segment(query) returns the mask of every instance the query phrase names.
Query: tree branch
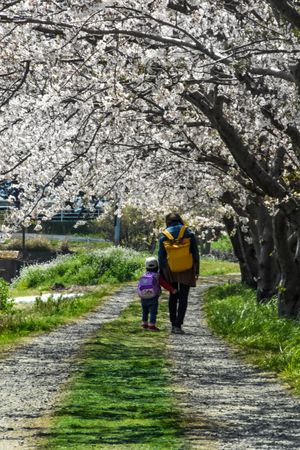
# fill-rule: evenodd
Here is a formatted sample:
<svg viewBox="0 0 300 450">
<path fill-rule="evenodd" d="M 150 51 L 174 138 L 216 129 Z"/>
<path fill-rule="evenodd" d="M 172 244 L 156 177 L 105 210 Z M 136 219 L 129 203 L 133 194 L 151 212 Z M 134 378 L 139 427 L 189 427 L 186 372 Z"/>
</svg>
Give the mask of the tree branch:
<svg viewBox="0 0 300 450">
<path fill-rule="evenodd" d="M 184 96 L 186 100 L 193 104 L 210 120 L 217 130 L 221 138 L 226 145 L 238 165 L 249 177 L 256 184 L 269 196 L 282 199 L 286 194 L 285 189 L 266 171 L 256 159 L 254 155 L 249 151 L 246 145 L 242 141 L 239 135 L 234 128 L 225 118 L 220 112 L 220 110 L 215 108 L 203 94 L 199 92 L 190 93 L 186 92 Z"/>
<path fill-rule="evenodd" d="M 26 61 L 25 68 L 23 75 L 20 81 L 15 88 L 16 89 L 13 89 L 11 93 L 6 100 L 4 100 L 0 106 L 0 108 L 7 104 L 10 100 L 21 87 L 25 81 L 27 76 L 29 72 L 30 65 L 30 61 Z"/>
</svg>

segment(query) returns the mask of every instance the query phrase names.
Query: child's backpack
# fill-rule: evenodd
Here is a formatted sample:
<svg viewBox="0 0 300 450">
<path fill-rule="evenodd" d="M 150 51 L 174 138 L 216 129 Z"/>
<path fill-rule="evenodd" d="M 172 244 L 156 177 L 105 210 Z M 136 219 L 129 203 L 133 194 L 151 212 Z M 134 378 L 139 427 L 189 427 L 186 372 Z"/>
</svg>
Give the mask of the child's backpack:
<svg viewBox="0 0 300 450">
<path fill-rule="evenodd" d="M 186 226 L 182 226 L 176 240 L 173 236 L 168 230 L 164 230 L 163 233 L 168 239 L 163 241 L 163 244 L 167 254 L 167 261 L 171 271 L 174 272 L 182 272 L 191 269 L 193 266 L 193 257 L 190 251 L 190 237 L 184 238 L 184 234 L 187 227 Z"/>
<path fill-rule="evenodd" d="M 143 274 L 139 280 L 138 284 L 137 291 L 138 294 L 141 299 L 147 299 L 155 297 L 159 295 L 160 295 L 161 289 L 160 291 L 159 278 L 159 274 L 156 272 L 147 272 Z"/>
</svg>

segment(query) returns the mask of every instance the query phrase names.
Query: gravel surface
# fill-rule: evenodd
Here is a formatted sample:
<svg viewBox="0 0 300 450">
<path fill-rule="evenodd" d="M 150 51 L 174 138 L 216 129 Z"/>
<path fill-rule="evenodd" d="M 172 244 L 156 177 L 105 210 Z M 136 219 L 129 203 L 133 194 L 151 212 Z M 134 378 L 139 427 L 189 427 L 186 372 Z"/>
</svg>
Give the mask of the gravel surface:
<svg viewBox="0 0 300 450">
<path fill-rule="evenodd" d="M 224 449 L 237 450 L 300 450 L 300 401 L 288 395 L 287 389 L 270 375 L 261 372 L 249 365 L 242 363 L 226 345 L 208 330 L 202 313 L 201 296 L 207 281 L 202 280 L 199 287 L 192 289 L 185 324 L 186 335 L 170 335 L 169 353 L 174 363 L 172 371 L 174 391 L 186 422 L 186 445 L 183 449 L 218 450 Z M 128 285 L 109 298 L 103 306 L 76 322 L 35 338 L 16 349 L 7 358 L 0 360 L 0 385 L 1 391 L 0 414 L 0 450 L 22 449 L 34 450 L 48 424 L 47 419 L 58 402 L 61 388 L 75 368 L 74 359 L 83 340 L 89 337 L 103 324 L 115 319 L 134 297 L 134 287 Z"/>
<path fill-rule="evenodd" d="M 187 449 L 216 450 L 286 450 L 300 450 L 300 400 L 289 395 L 286 388 L 272 376 L 240 361 L 228 346 L 208 330 L 202 311 L 201 295 L 206 286 L 202 286 L 192 289 L 184 327 L 186 335 L 171 335 L 170 352 L 174 365 L 172 373 L 174 381 L 174 389 L 187 424 L 186 429 Z"/>
<path fill-rule="evenodd" d="M 129 305 L 135 294 L 135 288 L 128 285 L 109 298 L 105 304 L 74 323 L 60 327 L 54 331 L 38 336 L 13 351 L 7 358 L 0 360 L 0 390 L 1 394 L 0 411 L 0 450 L 23 449 L 33 450 L 35 447 L 33 443 L 40 436 L 47 425 L 47 418 L 55 406 L 61 386 L 68 378 L 75 364 L 73 359 L 84 339 L 88 338 L 103 324 L 116 319 L 122 310 Z"/>
</svg>

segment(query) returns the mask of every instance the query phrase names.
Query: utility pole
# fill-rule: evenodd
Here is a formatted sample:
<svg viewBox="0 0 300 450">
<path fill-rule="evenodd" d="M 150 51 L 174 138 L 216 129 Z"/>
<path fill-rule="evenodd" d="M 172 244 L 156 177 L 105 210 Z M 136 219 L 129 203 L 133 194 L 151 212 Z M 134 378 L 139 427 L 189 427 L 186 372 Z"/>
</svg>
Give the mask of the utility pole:
<svg viewBox="0 0 300 450">
<path fill-rule="evenodd" d="M 121 218 L 116 214 L 115 213 L 114 226 L 114 244 L 115 246 L 119 246 L 120 245 L 121 229 Z"/>
<path fill-rule="evenodd" d="M 22 250 L 24 255 L 25 249 L 25 237 L 26 229 L 24 225 L 22 225 Z"/>
</svg>

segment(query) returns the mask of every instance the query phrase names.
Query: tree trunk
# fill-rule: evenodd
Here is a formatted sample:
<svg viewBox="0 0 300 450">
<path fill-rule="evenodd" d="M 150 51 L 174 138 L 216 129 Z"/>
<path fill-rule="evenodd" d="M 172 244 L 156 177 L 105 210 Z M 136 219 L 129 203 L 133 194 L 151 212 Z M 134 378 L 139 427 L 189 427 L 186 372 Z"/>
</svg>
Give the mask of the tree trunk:
<svg viewBox="0 0 300 450">
<path fill-rule="evenodd" d="M 278 269 L 279 269 L 278 265 L 277 256 L 274 252 L 273 225 L 271 216 L 263 204 L 258 206 L 258 219 L 257 224 L 259 240 L 259 253 L 257 254 L 258 264 L 257 300 L 260 303 L 264 303 L 270 300 L 276 293 L 276 288 L 279 282 Z"/>
<path fill-rule="evenodd" d="M 233 249 L 236 257 L 237 257 L 240 267 L 241 275 L 241 279 L 242 283 L 252 288 L 256 289 L 257 285 L 256 281 L 257 277 L 257 263 L 254 249 L 253 245 L 246 243 L 245 239 L 241 235 L 240 230 L 237 230 L 234 234 L 235 226 L 234 221 L 232 217 L 224 217 L 223 221 L 232 244 Z"/>
<path fill-rule="evenodd" d="M 300 305 L 300 278 L 299 261 L 295 260 L 295 257 L 289 245 L 289 225 L 286 214 L 280 209 L 276 213 L 273 220 L 274 238 L 277 251 L 280 270 L 280 279 L 278 291 L 278 312 L 280 317 L 284 317 L 292 319 L 299 319 Z M 298 240 L 296 256 L 298 252 L 300 237 L 299 229 L 297 230 Z"/>
</svg>

